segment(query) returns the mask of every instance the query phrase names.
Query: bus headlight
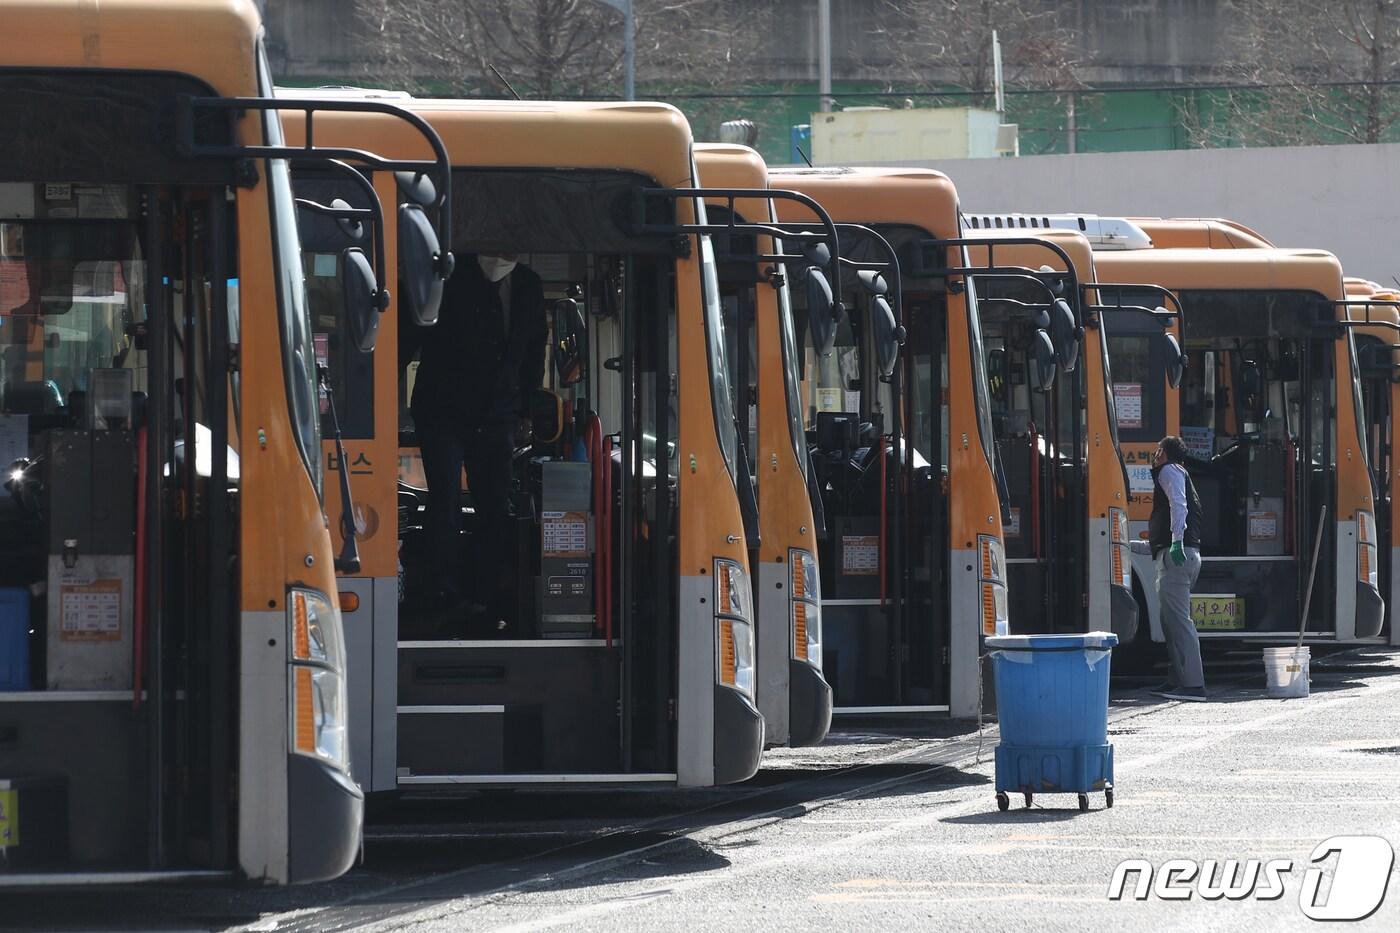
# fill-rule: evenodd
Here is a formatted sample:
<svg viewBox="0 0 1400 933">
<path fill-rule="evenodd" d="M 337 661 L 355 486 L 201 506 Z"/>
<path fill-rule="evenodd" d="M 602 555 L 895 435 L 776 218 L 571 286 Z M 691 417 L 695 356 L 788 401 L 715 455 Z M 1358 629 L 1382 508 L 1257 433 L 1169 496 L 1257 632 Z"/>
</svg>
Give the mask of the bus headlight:
<svg viewBox="0 0 1400 933">
<path fill-rule="evenodd" d="M 721 684 L 735 688 L 752 700 L 754 693 L 754 647 L 752 627 L 748 623 L 735 619 L 720 619 L 718 624 L 719 644 L 719 664 L 718 679 Z"/>
<path fill-rule="evenodd" d="M 1358 544 L 1357 559 L 1357 571 L 1358 581 L 1378 589 L 1378 573 L 1377 556 L 1379 543 L 1374 515 L 1366 511 L 1356 511 Z"/>
<path fill-rule="evenodd" d="M 981 594 L 984 634 L 1005 634 L 1008 628 L 1004 549 L 1002 542 L 995 536 L 981 534 L 978 538 L 979 566 L 979 579 Z"/>
<path fill-rule="evenodd" d="M 749 582 L 742 565 L 737 562 L 722 559 L 715 561 L 715 611 L 717 643 L 717 680 L 721 684 L 735 688 L 752 700 L 754 693 L 754 662 L 755 652 L 751 610 L 752 600 Z"/>
<path fill-rule="evenodd" d="M 800 549 L 789 549 L 792 649 L 794 657 L 807 662 L 820 669 L 822 661 L 822 626 L 820 585 L 817 561 L 813 553 Z"/>
<path fill-rule="evenodd" d="M 1109 517 L 1111 556 L 1111 582 L 1131 591 L 1131 561 L 1129 539 L 1129 525 L 1126 511 L 1122 509 L 1110 508 Z"/>
<path fill-rule="evenodd" d="M 342 770 L 348 767 L 347 725 L 346 720 L 347 699 L 344 678 L 335 670 L 294 664 L 291 669 L 293 705 L 292 748 L 298 754 L 321 759 Z"/>
<path fill-rule="evenodd" d="M 313 590 L 293 589 L 289 592 L 288 611 L 292 660 L 323 664 L 340 671 L 344 670 L 344 648 L 340 638 L 341 622 L 339 611 L 325 595 Z"/>
<path fill-rule="evenodd" d="M 290 649 L 291 747 L 295 753 L 323 760 L 342 770 L 348 769 L 348 753 L 346 712 L 348 705 L 344 676 L 345 660 L 339 609 L 323 594 L 310 589 L 291 589 L 289 593 L 287 607 Z"/>
<path fill-rule="evenodd" d="M 750 608 L 752 603 L 750 587 L 746 574 L 741 564 L 734 561 L 721 559 L 715 561 L 715 573 L 716 587 L 715 602 L 717 615 L 736 617 L 748 621 L 752 619 Z"/>
</svg>

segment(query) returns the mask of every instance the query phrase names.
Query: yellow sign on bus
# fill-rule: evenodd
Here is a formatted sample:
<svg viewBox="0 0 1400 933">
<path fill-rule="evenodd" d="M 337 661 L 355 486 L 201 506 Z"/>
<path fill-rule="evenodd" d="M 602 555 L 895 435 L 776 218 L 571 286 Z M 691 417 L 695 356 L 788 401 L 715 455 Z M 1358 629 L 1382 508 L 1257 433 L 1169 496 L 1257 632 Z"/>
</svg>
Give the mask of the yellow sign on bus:
<svg viewBox="0 0 1400 933">
<path fill-rule="evenodd" d="M 1201 631 L 1235 631 L 1245 629 L 1245 608 L 1244 601 L 1233 594 L 1192 595 L 1190 614 L 1196 628 Z"/>
</svg>

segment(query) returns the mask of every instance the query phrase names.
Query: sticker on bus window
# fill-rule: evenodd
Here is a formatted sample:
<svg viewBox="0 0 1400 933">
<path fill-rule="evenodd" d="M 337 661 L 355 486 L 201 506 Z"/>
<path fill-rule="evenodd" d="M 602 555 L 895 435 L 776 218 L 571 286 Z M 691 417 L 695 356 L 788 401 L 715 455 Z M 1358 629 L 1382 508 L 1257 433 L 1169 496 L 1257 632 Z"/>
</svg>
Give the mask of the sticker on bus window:
<svg viewBox="0 0 1400 933">
<path fill-rule="evenodd" d="M 819 412 L 839 412 L 843 410 L 843 390 L 839 388 L 817 388 L 816 393 L 816 407 Z"/>
<path fill-rule="evenodd" d="M 1114 402 L 1117 415 L 1117 421 L 1120 428 L 1135 429 L 1144 428 L 1143 411 L 1142 384 L 1134 383 L 1113 383 Z"/>
<path fill-rule="evenodd" d="M 841 540 L 842 546 L 842 574 L 854 576 L 874 576 L 879 574 L 879 538 L 875 535 L 843 535 Z"/>
<path fill-rule="evenodd" d="M 1019 537 L 1021 533 L 1021 509 L 1017 507 L 1013 507 L 1009 509 L 1010 519 L 1005 528 L 1005 535 L 1012 537 Z"/>
<path fill-rule="evenodd" d="M 1250 541 L 1274 541 L 1278 539 L 1278 517 L 1276 512 L 1270 511 L 1250 511 L 1248 518 L 1248 532 Z"/>
<path fill-rule="evenodd" d="M 1188 451 L 1188 455 L 1195 459 L 1208 460 L 1213 456 L 1214 436 L 1214 430 L 1209 427 L 1203 427 L 1182 425 L 1180 429 L 1180 435 Z"/>
<path fill-rule="evenodd" d="M 586 512 L 578 511 L 547 511 L 542 513 L 542 553 L 545 558 L 560 558 L 586 556 L 588 552 L 588 516 Z"/>
<path fill-rule="evenodd" d="M 63 584 L 60 595 L 60 641 L 119 641 L 121 637 L 121 610 L 122 582 L 118 579 L 99 579 L 87 584 Z"/>
</svg>

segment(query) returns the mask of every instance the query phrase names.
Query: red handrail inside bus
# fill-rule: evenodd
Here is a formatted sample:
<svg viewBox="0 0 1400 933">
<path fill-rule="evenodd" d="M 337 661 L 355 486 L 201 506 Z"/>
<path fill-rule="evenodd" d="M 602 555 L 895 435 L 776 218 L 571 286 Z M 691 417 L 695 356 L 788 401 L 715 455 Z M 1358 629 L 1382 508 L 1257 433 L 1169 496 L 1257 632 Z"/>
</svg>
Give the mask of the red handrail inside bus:
<svg viewBox="0 0 1400 933">
<path fill-rule="evenodd" d="M 585 445 L 592 469 L 596 546 L 594 579 L 596 624 L 601 626 L 608 646 L 612 646 L 611 591 L 611 459 L 610 443 L 603 433 L 600 419 L 595 413 L 589 419 L 585 428 Z"/>
</svg>

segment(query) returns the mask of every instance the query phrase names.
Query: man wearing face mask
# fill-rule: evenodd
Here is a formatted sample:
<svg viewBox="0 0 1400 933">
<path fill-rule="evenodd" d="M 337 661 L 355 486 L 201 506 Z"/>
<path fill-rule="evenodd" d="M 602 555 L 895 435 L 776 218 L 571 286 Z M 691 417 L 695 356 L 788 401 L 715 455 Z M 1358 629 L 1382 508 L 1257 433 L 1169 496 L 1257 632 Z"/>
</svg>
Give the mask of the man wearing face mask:
<svg viewBox="0 0 1400 933">
<path fill-rule="evenodd" d="M 425 526 L 436 608 L 452 613 L 463 605 L 460 529 L 461 471 L 465 468 L 477 518 L 472 554 L 477 585 L 474 598 L 489 630 L 502 631 L 511 623 L 502 589 L 511 569 L 501 561 L 509 555 L 507 522 L 514 442 L 528 424 L 529 396 L 543 381 L 547 327 L 541 278 L 511 254 L 483 254 L 459 262 L 445 289 L 438 324 L 415 335 L 421 345 L 421 359 L 411 403 L 429 493 Z"/>
</svg>

